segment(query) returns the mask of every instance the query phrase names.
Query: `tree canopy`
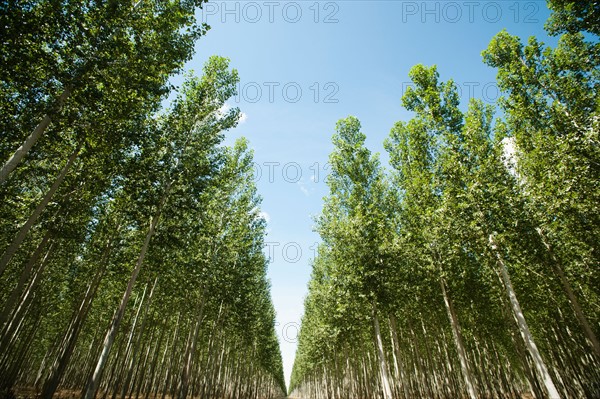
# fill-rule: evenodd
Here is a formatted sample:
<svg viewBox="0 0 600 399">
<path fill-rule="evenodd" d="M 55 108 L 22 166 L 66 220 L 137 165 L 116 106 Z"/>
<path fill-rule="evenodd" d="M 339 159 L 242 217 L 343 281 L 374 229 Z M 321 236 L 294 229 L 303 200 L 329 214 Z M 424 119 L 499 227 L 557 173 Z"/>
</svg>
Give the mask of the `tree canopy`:
<svg viewBox="0 0 600 399">
<path fill-rule="evenodd" d="M 192 56 L 195 43 L 209 28 L 195 19 L 203 1 L 63 2 L 43 1 L 10 1 L 0 7 L 3 36 L 0 53 L 3 61 L 0 90 L 1 127 L 0 217 L 0 397 L 33 393 L 43 399 L 76 391 L 82 398 L 150 396 L 235 398 L 280 397 L 285 391 L 281 355 L 275 331 L 275 316 L 266 275 L 268 260 L 263 253 L 266 230 L 252 173 L 253 155 L 245 138 L 228 147 L 223 145 L 224 133 L 238 124 L 240 109 L 228 108 L 225 103 L 235 95 L 239 77 L 226 58 L 213 56 L 206 63 L 200 77 L 189 72 L 181 88 L 172 87 L 168 82 Z M 167 109 L 161 105 L 169 94 L 175 95 Z"/>
<path fill-rule="evenodd" d="M 329 192 L 315 227 L 323 240 L 313 266 L 290 388 L 294 397 L 356 398 L 361 397 L 405 398 L 420 397 L 516 397 L 530 391 L 535 397 L 572 398 L 598 396 L 600 354 L 598 321 L 598 242 L 600 177 L 599 102 L 597 7 L 593 2 L 549 1 L 553 14 L 545 26 L 550 34 L 561 35 L 554 49 L 531 37 L 526 45 L 504 30 L 494 37 L 483 54 L 484 62 L 498 70 L 498 84 L 503 93 L 497 108 L 474 98 L 463 111 L 454 81 L 441 82 L 436 67 L 414 66 L 409 75 L 413 83 L 403 95 L 402 104 L 414 117 L 395 124 L 383 145 L 389 154 L 391 170 L 385 171 L 366 147 L 358 119 L 352 116 L 337 122 L 330 159 Z"/>
</svg>

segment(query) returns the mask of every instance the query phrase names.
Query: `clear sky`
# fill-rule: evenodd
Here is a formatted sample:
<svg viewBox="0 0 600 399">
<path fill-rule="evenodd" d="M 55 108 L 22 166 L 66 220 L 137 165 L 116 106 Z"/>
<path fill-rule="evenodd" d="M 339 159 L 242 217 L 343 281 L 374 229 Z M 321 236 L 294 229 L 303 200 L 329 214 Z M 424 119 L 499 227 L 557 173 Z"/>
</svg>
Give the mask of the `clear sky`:
<svg viewBox="0 0 600 399">
<path fill-rule="evenodd" d="M 311 269 L 310 263 L 318 237 L 312 230 L 313 216 L 319 214 L 327 189 L 324 180 L 334 127 L 338 119 L 351 115 L 359 117 L 371 151 L 381 152 L 384 165 L 387 158 L 382 143 L 395 121 L 406 120 L 411 116 L 400 106 L 400 99 L 407 86 L 409 69 L 415 64 L 436 65 L 443 81 L 452 77 L 461 89 L 464 103 L 471 95 L 492 102 L 498 97 L 494 71 L 483 64 L 480 55 L 494 35 L 503 28 L 524 38 L 534 35 L 549 43 L 542 26 L 549 14 L 544 1 L 509 0 L 505 1 L 313 1 L 212 1 L 205 5 L 202 16 L 212 29 L 197 43 L 195 56 L 186 67 L 199 73 L 208 57 L 214 54 L 229 57 L 240 75 L 240 95 L 228 104 L 240 107 L 244 115 L 242 123 L 227 135 L 227 144 L 242 135 L 249 139 L 255 155 L 257 185 L 263 198 L 262 209 L 268 222 L 267 253 L 271 258 L 269 272 L 286 377 L 288 382 L 294 358 L 298 330 Z"/>
</svg>

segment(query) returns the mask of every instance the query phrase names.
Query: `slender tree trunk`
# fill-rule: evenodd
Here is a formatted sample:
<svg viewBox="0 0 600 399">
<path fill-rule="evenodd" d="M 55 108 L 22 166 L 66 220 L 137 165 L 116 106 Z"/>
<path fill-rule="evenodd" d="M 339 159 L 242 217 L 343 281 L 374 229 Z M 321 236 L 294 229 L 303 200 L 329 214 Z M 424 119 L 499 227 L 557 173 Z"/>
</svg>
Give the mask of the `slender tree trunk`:
<svg viewBox="0 0 600 399">
<path fill-rule="evenodd" d="M 112 238 L 106 247 L 101 268 L 90 285 L 75 317 L 72 327 L 67 330 L 64 348 L 62 348 L 50 370 L 48 377 L 44 383 L 39 399 L 52 399 L 67 367 L 76 343 L 92 303 L 105 272 L 112 241 Z"/>
<path fill-rule="evenodd" d="M 121 398 L 125 399 L 129 391 L 129 387 L 133 374 L 134 368 L 134 364 L 137 358 L 145 328 L 146 323 L 146 319 L 149 308 L 152 302 L 153 295 L 156 285 L 158 281 L 158 277 L 155 279 L 147 300 L 144 307 L 144 312 L 140 329 L 139 335 L 136 340 L 134 348 L 129 360 L 129 363 L 126 370 L 127 374 L 123 385 Z"/>
<path fill-rule="evenodd" d="M 106 384 L 112 387 L 112 399 L 116 399 L 125 374 L 128 368 L 127 366 L 132 354 L 133 341 L 135 336 L 137 323 L 145 301 L 148 284 L 146 284 L 141 297 L 138 303 L 134 304 L 134 309 L 137 304 L 137 310 L 135 313 L 132 324 L 129 331 L 129 335 L 123 353 L 117 352 L 115 359 L 122 359 L 117 369 L 116 378 L 114 384 Z"/>
<path fill-rule="evenodd" d="M 29 231 L 50 201 L 57 190 L 63 181 L 72 165 L 78 156 L 84 141 L 82 140 L 74 151 L 69 157 L 66 164 L 62 169 L 49 190 L 35 209 L 26 222 L 21 228 L 13 240 L 0 259 L 0 276 L 2 275 L 8 265 L 8 264 L 19 248 Z"/>
<path fill-rule="evenodd" d="M 6 181 L 11 172 L 15 169 L 33 146 L 44 133 L 50 124 L 52 120 L 53 115 L 60 111 L 64 104 L 71 94 L 73 88 L 67 86 L 63 92 L 59 97 L 57 102 L 51 111 L 43 117 L 41 121 L 23 143 L 8 160 L 4 165 L 0 171 L 0 184 Z"/>
<path fill-rule="evenodd" d="M 154 389 L 154 381 L 155 379 L 158 361 L 167 327 L 163 320 L 163 325 L 156 326 L 160 331 L 160 335 L 151 360 L 150 364 L 150 368 L 146 383 L 144 390 L 144 399 L 148 399 L 151 393 Z M 166 349 L 168 346 L 168 337 L 167 339 L 167 343 L 165 347 Z M 164 362 L 164 355 L 163 360 Z"/>
<path fill-rule="evenodd" d="M 33 269 L 40 257 L 44 248 L 51 236 L 50 230 L 45 235 L 28 261 L 20 276 L 17 286 L 13 289 L 9 298 L 8 298 L 0 315 L 0 329 L 4 326 L 22 292 L 23 288 L 33 273 Z"/>
<path fill-rule="evenodd" d="M 389 380 L 388 368 L 380 330 L 380 327 L 377 313 L 377 309 L 375 301 L 373 301 L 372 310 L 373 320 L 377 346 L 378 356 L 380 368 L 380 373 L 382 382 L 383 394 L 384 399 L 392 399 L 392 392 Z"/>
<path fill-rule="evenodd" d="M 10 344 L 14 339 L 17 334 L 19 327 L 23 321 L 27 313 L 29 306 L 36 291 L 37 287 L 41 280 L 41 276 L 46 266 L 54 245 L 54 243 L 51 243 L 40 265 L 37 269 L 25 292 L 22 296 L 19 304 L 11 316 L 7 321 L 1 332 L 0 347 L 0 354 L 7 353 Z"/>
<path fill-rule="evenodd" d="M 205 301 L 205 295 L 203 294 L 199 308 L 198 312 L 198 316 L 191 339 L 190 343 L 186 346 L 186 352 L 184 358 L 184 365 L 181 376 L 180 385 L 179 395 L 179 399 L 184 399 L 188 396 L 190 371 L 192 366 L 192 359 L 196 350 L 196 346 L 198 334 L 203 316 L 204 305 Z"/>
<path fill-rule="evenodd" d="M 553 262 L 553 268 L 557 273 L 561 282 L 561 284 L 574 310 L 576 317 L 592 347 L 597 356 L 600 357 L 600 343 L 583 312 L 580 304 L 564 272 L 561 262 L 555 255 L 552 247 L 543 234 L 542 229 L 538 228 L 536 230 L 540 236 L 542 241 L 546 248 Z"/>
<path fill-rule="evenodd" d="M 533 360 L 536 370 L 546 389 L 549 399 L 561 399 L 558 391 L 539 352 L 529 328 L 515 293 L 505 264 L 494 240 L 493 235 L 489 235 L 489 240 L 490 246 L 497 258 L 501 276 L 507 291 L 513 313 L 526 347 Z"/>
<path fill-rule="evenodd" d="M 168 341 L 160 363 L 160 368 L 157 374 L 159 378 L 162 374 L 164 367 L 165 371 L 164 383 L 159 380 L 156 382 L 154 390 L 154 398 L 158 398 L 158 391 L 161 385 L 163 385 L 164 389 L 162 393 L 163 398 L 166 394 L 167 385 L 166 381 L 168 380 L 170 370 L 174 357 L 175 350 L 180 326 L 181 313 L 178 313 L 172 340 L 170 346 L 172 354 L 168 357 L 168 361 L 165 369 L 165 357 L 167 356 L 169 347 Z"/>
<path fill-rule="evenodd" d="M 477 395 L 473 381 L 473 378 L 469 369 L 468 360 L 466 352 L 459 322 L 454 309 L 453 303 L 448 295 L 445 282 L 443 278 L 440 278 L 440 283 L 444 301 L 449 320 L 451 324 L 453 336 L 460 361 L 463 378 L 470 399 L 476 399 Z"/>
<path fill-rule="evenodd" d="M 393 343 L 393 348 L 395 356 L 395 360 L 398 373 L 399 382 L 398 384 L 399 392 L 402 396 L 406 397 L 406 377 L 404 368 L 403 364 L 403 360 L 400 351 L 400 341 L 399 341 L 396 316 L 391 312 L 389 316 L 390 321 L 390 325 Z"/>
<path fill-rule="evenodd" d="M 14 386 L 18 378 L 19 371 L 20 371 L 25 360 L 29 355 L 33 347 L 30 343 L 33 339 L 41 322 L 39 311 L 32 317 L 33 321 L 32 324 L 23 326 L 23 337 L 21 340 L 20 344 L 12 354 L 11 363 L 6 365 L 7 367 L 0 368 L 3 380 L 0 384 L 0 392 L 4 389 L 9 390 Z M 39 304 L 32 304 L 31 307 L 39 309 Z"/>
<path fill-rule="evenodd" d="M 97 392 L 104 368 L 124 314 L 125 310 L 142 265 L 158 223 L 164 204 L 168 196 L 172 182 L 169 182 L 158 207 L 157 212 L 152 219 L 137 261 L 118 309 L 114 316 L 110 326 L 104 339 L 103 348 L 99 357 L 94 371 L 88 382 L 82 398 L 85 399 L 93 399 Z"/>
</svg>

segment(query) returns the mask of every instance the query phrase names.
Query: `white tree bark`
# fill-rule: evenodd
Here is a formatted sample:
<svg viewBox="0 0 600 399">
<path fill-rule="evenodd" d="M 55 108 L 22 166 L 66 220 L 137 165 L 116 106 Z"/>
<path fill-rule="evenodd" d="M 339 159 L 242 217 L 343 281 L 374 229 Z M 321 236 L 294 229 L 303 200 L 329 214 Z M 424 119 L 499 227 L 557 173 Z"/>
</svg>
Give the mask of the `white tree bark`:
<svg viewBox="0 0 600 399">
<path fill-rule="evenodd" d="M 550 399 L 561 399 L 560 395 L 552 379 L 535 343 L 515 293 L 505 264 L 495 242 L 493 235 L 489 235 L 489 243 L 497 258 L 501 276 L 507 290 L 513 314 L 517 323 L 521 335 L 527 349 L 533 360 L 537 373 L 545 388 Z"/>
<path fill-rule="evenodd" d="M 375 332 L 379 363 L 380 367 L 380 372 L 382 384 L 383 394 L 384 399 L 393 399 L 391 387 L 389 379 L 388 368 L 386 359 L 380 330 L 380 326 L 377 314 L 377 309 L 375 303 L 373 303 L 373 320 Z"/>
<path fill-rule="evenodd" d="M 172 182 L 171 180 L 167 185 L 156 214 L 152 217 L 148 231 L 138 257 L 137 261 L 118 309 L 114 316 L 110 326 L 105 337 L 102 350 L 93 373 L 88 382 L 82 398 L 85 399 L 94 399 L 96 395 L 103 372 L 111 349 L 122 320 L 125 310 L 145 257 L 159 220 L 163 206 L 169 194 Z"/>
<path fill-rule="evenodd" d="M 0 276 L 2 275 L 8 265 L 8 264 L 17 251 L 36 221 L 48 204 L 65 178 L 71 166 L 78 156 L 83 144 L 83 140 L 70 156 L 49 190 L 35 209 L 26 222 L 21 228 L 13 240 L 0 259 Z"/>
<path fill-rule="evenodd" d="M 447 293 L 445 281 L 440 277 L 440 283 L 447 313 L 451 324 L 454 341 L 458 354 L 461 366 L 461 370 L 463 375 L 463 379 L 470 399 L 477 399 L 475 387 L 473 383 L 473 379 L 469 369 L 467 356 L 463 340 L 459 322 L 456 315 L 452 302 Z"/>
<path fill-rule="evenodd" d="M 0 184 L 7 180 L 7 179 L 10 174 L 18 165 L 37 141 L 45 132 L 52 120 L 51 113 L 45 115 L 41 121 L 23 143 L 7 161 L 0 170 Z M 64 104 L 71 94 L 71 90 L 68 86 L 60 96 L 56 105 L 54 108 L 53 113 L 59 112 L 62 108 Z"/>
<path fill-rule="evenodd" d="M 540 236 L 553 261 L 553 268 L 559 276 L 561 283 L 575 313 L 576 317 L 582 328 L 588 340 L 597 356 L 600 357 L 600 343 L 583 312 L 580 304 L 564 272 L 561 264 L 559 260 L 555 255 L 551 246 L 543 234 L 542 229 L 538 228 L 536 230 Z"/>
</svg>

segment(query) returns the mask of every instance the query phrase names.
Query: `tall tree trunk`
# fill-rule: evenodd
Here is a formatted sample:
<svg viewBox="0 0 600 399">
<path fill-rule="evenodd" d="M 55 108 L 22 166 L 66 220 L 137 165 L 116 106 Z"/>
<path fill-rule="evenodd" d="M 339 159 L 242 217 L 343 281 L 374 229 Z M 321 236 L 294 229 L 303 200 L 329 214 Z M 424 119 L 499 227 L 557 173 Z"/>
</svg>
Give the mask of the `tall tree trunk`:
<svg viewBox="0 0 600 399">
<path fill-rule="evenodd" d="M 7 353 L 10 344 L 14 339 L 20 326 L 24 319 L 32 299 L 41 280 L 41 277 L 46 266 L 55 243 L 51 243 L 40 265 L 35 272 L 33 277 L 21 298 L 20 302 L 13 313 L 8 319 L 0 334 L 0 354 Z"/>
<path fill-rule="evenodd" d="M 14 307 L 22 292 L 23 288 L 33 273 L 33 269 L 40 257 L 44 248 L 51 236 L 51 232 L 49 230 L 43 238 L 30 258 L 21 274 L 16 286 L 12 291 L 3 308 L 2 313 L 0 313 L 0 332 L 12 312 Z"/>
<path fill-rule="evenodd" d="M 132 325 L 130 326 L 129 335 L 123 352 L 117 352 L 116 357 L 118 359 L 123 359 L 117 369 L 115 382 L 111 384 L 106 384 L 113 388 L 112 399 L 116 399 L 125 374 L 128 369 L 128 364 L 133 354 L 132 352 L 134 337 L 136 333 L 136 328 L 140 314 L 145 303 L 145 301 L 148 284 L 145 284 L 141 298 L 139 299 L 139 303 L 134 304 L 134 309 L 137 304 L 137 310 L 133 319 Z M 125 396 L 124 392 L 122 396 Z"/>
<path fill-rule="evenodd" d="M 110 326 L 105 337 L 102 350 L 98 359 L 97 364 L 92 375 L 89 379 L 82 397 L 84 399 L 93 399 L 97 392 L 104 368 L 124 314 L 125 310 L 145 257 L 147 253 L 151 239 L 156 229 L 163 207 L 171 188 L 172 180 L 167 185 L 158 207 L 157 213 L 153 216 L 142 247 L 139 254 L 137 261 L 118 309 L 114 316 Z"/>
<path fill-rule="evenodd" d="M 446 309 L 451 326 L 454 340 L 460 361 L 463 378 L 470 399 L 476 399 L 477 395 L 468 363 L 468 360 L 466 352 L 459 322 L 455 312 L 453 304 L 447 292 L 445 280 L 440 277 L 440 284 Z"/>
<path fill-rule="evenodd" d="M 47 378 L 43 385 L 40 399 L 52 399 L 66 369 L 74 349 L 82 327 L 88 312 L 93 298 L 97 290 L 98 285 L 100 278 L 91 283 L 81 304 L 78 312 L 73 323 L 69 328 L 64 338 L 64 342 L 54 362 L 51 367 Z"/>
<path fill-rule="evenodd" d="M 533 360 L 537 372 L 544 385 L 550 399 L 561 399 L 558 391 L 539 352 L 529 328 L 515 293 L 505 264 L 495 242 L 493 235 L 489 235 L 489 242 L 490 246 L 497 258 L 501 276 L 507 291 L 513 313 L 523 340 L 527 349 Z"/>
<path fill-rule="evenodd" d="M 68 365 L 80 333 L 98 289 L 106 271 L 111 251 L 113 241 L 113 237 L 110 237 L 103 251 L 100 261 L 100 267 L 88 289 L 77 313 L 72 327 L 66 332 L 64 349 L 60 351 L 58 356 L 51 368 L 48 376 L 44 384 L 40 395 L 40 399 L 52 399 Z"/>
<path fill-rule="evenodd" d="M 8 160 L 3 166 L 0 172 L 0 184 L 6 181 L 11 172 L 15 169 L 33 146 L 44 133 L 50 124 L 52 120 L 53 115 L 60 112 L 64 104 L 71 94 L 73 88 L 67 86 L 63 92 L 59 97 L 57 102 L 51 111 L 43 117 L 41 121 L 23 143 Z"/>
<path fill-rule="evenodd" d="M 123 385 L 121 398 L 125 399 L 129 392 L 129 388 L 133 374 L 134 368 L 134 364 L 136 361 L 140 348 L 141 343 L 145 329 L 147 315 L 152 302 L 153 295 L 156 285 L 158 281 L 158 277 L 155 279 L 147 300 L 144 306 L 144 312 L 141 325 L 140 326 L 140 331 L 135 343 L 135 345 L 126 370 L 127 374 Z"/>
<path fill-rule="evenodd" d="M 397 323 L 396 316 L 391 312 L 389 316 L 390 321 L 390 325 L 393 342 L 393 350 L 394 350 L 396 366 L 398 370 L 399 386 L 399 390 L 402 396 L 406 397 L 406 377 L 402 357 L 400 351 L 400 340 L 399 342 Z"/>
<path fill-rule="evenodd" d="M 167 364 L 165 368 L 165 357 L 167 356 L 169 347 L 168 341 L 160 363 L 161 367 L 157 374 L 159 378 L 163 371 L 163 367 L 165 370 L 165 376 L 163 379 L 164 382 L 160 382 L 160 378 L 157 379 L 154 390 L 154 398 L 158 398 L 158 391 L 162 384 L 163 388 L 162 397 L 166 396 L 167 382 L 169 378 L 169 375 L 175 354 L 176 343 L 177 343 L 180 326 L 181 313 L 178 313 L 172 340 L 170 346 L 172 354 L 168 358 Z"/>
<path fill-rule="evenodd" d="M 0 375 L 2 379 L 0 382 L 0 392 L 4 390 L 5 392 L 13 388 L 16 383 L 23 364 L 30 354 L 33 347 L 30 343 L 33 339 L 41 322 L 41 319 L 39 309 L 39 304 L 32 304 L 31 308 L 35 308 L 39 311 L 32 316 L 33 321 L 31 325 L 25 325 L 23 328 L 23 338 L 14 346 L 18 345 L 13 352 L 10 360 L 12 361 L 0 367 Z"/>
<path fill-rule="evenodd" d="M 160 332 L 159 338 L 154 350 L 150 364 L 150 369 L 146 381 L 144 388 L 144 399 L 148 399 L 150 394 L 154 388 L 154 383 L 158 361 L 160 354 L 163 342 L 167 328 L 163 319 L 163 324 L 156 327 Z M 164 348 L 168 348 L 168 337 L 167 339 L 167 344 Z M 164 355 L 163 360 L 164 362 Z"/>
<path fill-rule="evenodd" d="M 70 155 L 65 165 L 46 194 L 25 223 L 21 228 L 13 240 L 0 259 L 0 276 L 2 275 L 8 265 L 8 264 L 19 248 L 29 231 L 50 201 L 64 179 L 72 165 L 78 156 L 83 144 L 83 139 L 78 145 L 74 152 Z"/>
<path fill-rule="evenodd" d="M 381 378 L 382 382 L 383 395 L 384 399 L 392 399 L 392 392 L 390 384 L 389 379 L 388 367 L 386 359 L 380 330 L 380 326 L 377 313 L 377 307 L 375 301 L 373 301 L 372 308 L 372 312 L 375 334 Z"/>
<path fill-rule="evenodd" d="M 181 376 L 180 385 L 179 395 L 179 399 L 184 399 L 188 396 L 189 384 L 190 370 L 192 366 L 192 359 L 194 354 L 196 350 L 196 346 L 198 334 L 203 316 L 204 305 L 205 301 L 205 294 L 203 293 L 198 312 L 198 316 L 191 339 L 189 343 L 186 348 L 186 352 L 184 358 L 184 365 Z"/>
<path fill-rule="evenodd" d="M 561 262 L 555 255 L 552 247 L 545 237 L 541 229 L 537 228 L 536 230 L 540 236 L 542 241 L 546 248 L 553 262 L 553 268 L 557 273 L 561 282 L 562 287 L 566 294 L 575 313 L 576 317 L 592 347 L 597 356 L 600 357 L 600 343 L 583 312 L 580 304 L 564 272 Z"/>
</svg>

